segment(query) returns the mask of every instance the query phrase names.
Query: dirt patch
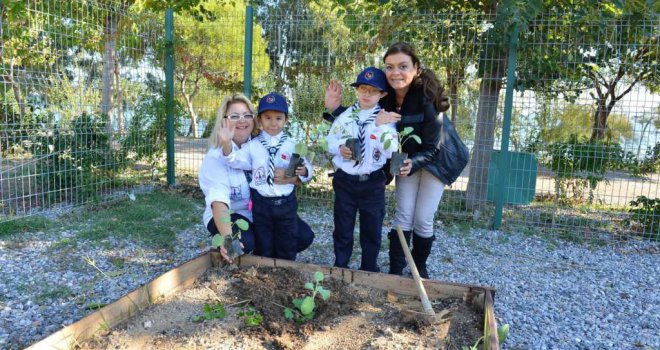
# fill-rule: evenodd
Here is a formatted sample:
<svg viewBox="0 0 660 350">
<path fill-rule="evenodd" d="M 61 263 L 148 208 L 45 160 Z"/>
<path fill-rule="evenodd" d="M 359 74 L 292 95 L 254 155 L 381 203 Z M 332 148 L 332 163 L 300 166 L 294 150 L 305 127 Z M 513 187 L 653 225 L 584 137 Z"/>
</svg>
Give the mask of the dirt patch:
<svg viewBox="0 0 660 350">
<path fill-rule="evenodd" d="M 327 278 L 321 284 L 332 293 L 327 301 L 316 298 L 317 309 L 315 319 L 299 324 L 284 317 L 284 306 L 293 308 L 292 300 L 310 293 L 303 285 L 313 279 L 310 274 L 287 268 L 253 268 L 216 269 L 208 271 L 193 287 L 165 300 L 160 301 L 124 325 L 80 346 L 80 349 L 311 349 L 441 349 L 453 350 L 472 344 L 482 335 L 483 314 L 459 299 L 433 300 L 435 312 L 451 311 L 446 322 L 430 325 L 408 311 L 419 307 L 419 302 L 411 297 L 393 294 L 382 290 L 354 285 Z M 194 322 L 195 316 L 202 316 L 204 304 L 215 305 L 221 303 L 226 313 L 224 319 L 212 318 L 198 323 Z M 240 313 L 254 309 L 263 318 L 258 326 L 248 326 Z"/>
</svg>

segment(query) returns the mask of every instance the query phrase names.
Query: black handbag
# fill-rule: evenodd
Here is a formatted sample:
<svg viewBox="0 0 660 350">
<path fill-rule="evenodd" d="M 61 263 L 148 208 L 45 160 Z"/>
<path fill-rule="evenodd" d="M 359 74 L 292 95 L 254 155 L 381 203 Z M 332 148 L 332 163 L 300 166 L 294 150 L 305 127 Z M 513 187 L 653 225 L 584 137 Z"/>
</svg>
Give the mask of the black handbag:
<svg viewBox="0 0 660 350">
<path fill-rule="evenodd" d="M 440 133 L 440 139 L 437 145 L 437 150 L 434 163 L 437 165 L 437 169 L 441 176 L 441 180 L 447 185 L 451 185 L 460 175 L 467 165 L 470 157 L 468 149 L 462 141 L 450 119 L 443 113 L 442 127 Z"/>
</svg>

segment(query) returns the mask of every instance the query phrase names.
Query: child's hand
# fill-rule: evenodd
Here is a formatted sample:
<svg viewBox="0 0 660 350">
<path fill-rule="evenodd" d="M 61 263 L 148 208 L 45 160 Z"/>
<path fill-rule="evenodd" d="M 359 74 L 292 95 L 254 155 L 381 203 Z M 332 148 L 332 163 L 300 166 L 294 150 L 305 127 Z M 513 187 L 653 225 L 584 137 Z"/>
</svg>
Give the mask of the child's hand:
<svg viewBox="0 0 660 350">
<path fill-rule="evenodd" d="M 296 168 L 295 174 L 298 176 L 305 177 L 309 176 L 308 175 L 307 167 L 303 165 Z"/>
<path fill-rule="evenodd" d="M 325 108 L 332 112 L 341 106 L 342 94 L 342 87 L 339 81 L 332 79 L 329 84 L 325 91 L 325 97 L 324 104 Z"/>
<path fill-rule="evenodd" d="M 340 155 L 346 160 L 350 160 L 352 156 L 352 152 L 349 148 L 344 145 L 340 145 L 339 147 Z"/>
<path fill-rule="evenodd" d="M 400 121 L 401 119 L 401 115 L 395 112 L 388 112 L 384 110 L 381 110 L 378 114 L 375 121 L 375 125 L 378 126 L 391 123 L 396 123 Z"/>
</svg>

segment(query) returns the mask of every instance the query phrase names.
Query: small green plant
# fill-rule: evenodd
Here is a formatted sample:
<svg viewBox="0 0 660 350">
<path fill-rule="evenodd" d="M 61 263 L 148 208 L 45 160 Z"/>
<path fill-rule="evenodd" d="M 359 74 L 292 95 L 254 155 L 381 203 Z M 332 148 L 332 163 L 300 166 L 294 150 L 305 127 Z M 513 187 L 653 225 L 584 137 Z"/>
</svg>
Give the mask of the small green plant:
<svg viewBox="0 0 660 350">
<path fill-rule="evenodd" d="M 236 240 L 240 240 L 242 232 L 247 230 L 249 227 L 249 223 L 243 219 L 239 219 L 234 222 L 231 221 L 231 210 L 227 211 L 227 216 L 223 216 L 220 220 L 224 223 L 230 223 L 233 229 L 235 225 L 238 229 L 236 233 L 229 234 L 230 241 Z M 211 245 L 215 249 L 225 245 L 226 237 L 218 233 L 213 236 Z"/>
<path fill-rule="evenodd" d="M 500 344 L 500 345 L 504 343 L 508 337 L 509 331 L 509 324 L 505 324 L 497 328 L 498 336 L 498 340 Z M 478 338 L 474 345 L 470 346 L 464 346 L 463 345 L 462 350 L 479 350 L 479 344 L 483 341 L 484 337 L 483 336 L 479 338 Z"/>
<path fill-rule="evenodd" d="M 250 306 L 246 306 L 246 307 L 236 315 L 243 317 L 243 319 L 245 326 L 252 327 L 260 326 L 263 320 L 262 314 L 257 311 L 254 307 Z"/>
<path fill-rule="evenodd" d="M 400 141 L 398 147 L 398 152 L 402 154 L 403 145 L 411 139 L 421 145 L 421 139 L 418 135 L 412 134 L 413 130 L 413 127 L 405 127 L 402 131 L 398 132 L 398 137 Z M 383 144 L 383 145 L 386 150 L 390 148 L 392 143 L 392 138 L 386 138 L 392 132 L 384 132 L 381 136 L 380 140 Z"/>
<path fill-rule="evenodd" d="M 632 214 L 630 218 L 626 219 L 625 222 L 628 226 L 633 221 L 640 223 L 653 239 L 660 240 L 660 199 L 656 198 L 652 199 L 645 196 L 638 196 L 637 198 L 629 203 L 631 207 L 628 211 Z"/>
<path fill-rule="evenodd" d="M 206 320 L 219 319 L 224 319 L 226 315 L 226 311 L 224 305 L 218 301 L 216 304 L 212 305 L 205 303 L 203 307 L 203 314 L 193 316 L 192 321 L 195 322 L 202 322 Z"/>
<path fill-rule="evenodd" d="M 311 291 L 311 295 L 308 295 L 301 298 L 295 298 L 292 302 L 295 308 L 284 308 L 284 315 L 286 319 L 293 320 L 297 323 L 302 324 L 314 318 L 316 309 L 315 297 L 318 293 L 325 302 L 330 296 L 331 292 L 319 284 L 324 280 L 324 276 L 322 272 L 316 271 L 313 276 L 313 282 L 308 282 L 304 284 L 305 288 Z"/>
</svg>

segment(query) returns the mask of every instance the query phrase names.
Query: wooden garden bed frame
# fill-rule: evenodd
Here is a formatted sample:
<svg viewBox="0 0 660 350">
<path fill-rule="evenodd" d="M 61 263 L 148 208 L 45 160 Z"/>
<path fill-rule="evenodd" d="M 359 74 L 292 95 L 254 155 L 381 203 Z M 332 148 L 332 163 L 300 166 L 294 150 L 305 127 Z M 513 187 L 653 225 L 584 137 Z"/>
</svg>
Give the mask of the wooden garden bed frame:
<svg viewBox="0 0 660 350">
<path fill-rule="evenodd" d="M 56 332 L 27 348 L 27 350 L 57 350 L 71 349 L 78 343 L 89 339 L 98 334 L 105 332 L 123 322 L 161 298 L 172 295 L 193 285 L 195 281 L 211 267 L 218 263 L 217 254 L 208 252 L 165 273 L 114 302 L 96 311 L 82 319 Z M 237 259 L 237 265 L 243 266 L 290 267 L 298 270 L 311 272 L 320 271 L 336 279 L 351 283 L 387 290 L 406 295 L 418 295 L 412 279 L 393 275 L 332 267 L 262 257 L 250 255 L 246 255 Z M 423 280 L 429 299 L 448 297 L 462 298 L 466 300 L 476 300 L 483 304 L 484 316 L 484 350 L 499 350 L 496 322 L 493 303 L 495 290 L 491 288 L 444 282 L 433 280 Z"/>
</svg>

